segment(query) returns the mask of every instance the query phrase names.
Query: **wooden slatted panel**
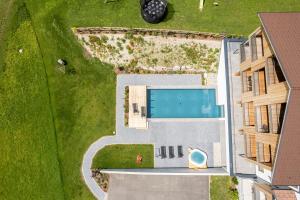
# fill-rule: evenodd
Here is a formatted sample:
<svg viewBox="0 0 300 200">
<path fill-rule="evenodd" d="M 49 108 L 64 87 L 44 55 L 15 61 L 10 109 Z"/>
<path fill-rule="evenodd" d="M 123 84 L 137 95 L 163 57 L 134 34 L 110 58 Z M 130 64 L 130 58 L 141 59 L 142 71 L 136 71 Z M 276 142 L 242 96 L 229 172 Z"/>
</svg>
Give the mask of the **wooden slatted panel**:
<svg viewBox="0 0 300 200">
<path fill-rule="evenodd" d="M 256 113 L 255 111 L 256 119 L 256 126 L 255 124 L 256 130 L 257 132 L 261 132 L 261 130 L 260 130 L 262 126 L 262 119 L 260 106 L 259 106 L 257 107 L 256 108 Z"/>
<path fill-rule="evenodd" d="M 249 126 L 249 109 L 248 108 L 249 104 L 248 103 L 244 103 L 243 105 L 244 123 L 245 126 Z"/>
<path fill-rule="evenodd" d="M 254 126 L 255 124 L 255 117 L 254 106 L 253 102 L 249 102 L 248 104 L 249 114 L 249 124 L 250 126 Z"/>
<path fill-rule="evenodd" d="M 271 162 L 274 163 L 275 159 L 276 152 L 276 148 L 277 144 L 276 146 L 271 145 L 271 160 L 272 158 Z"/>
<path fill-rule="evenodd" d="M 259 73 L 257 72 L 253 72 L 253 88 L 254 86 L 253 90 L 254 96 L 258 96 L 259 94 Z"/>
<path fill-rule="evenodd" d="M 260 128 L 262 132 L 268 132 L 269 127 L 268 118 L 268 107 L 265 105 L 260 107 L 261 113 L 261 127 L 258 128 Z"/>
<path fill-rule="evenodd" d="M 267 74 L 269 81 L 269 85 L 271 84 L 275 84 L 279 82 L 278 78 L 276 73 L 274 64 L 273 59 L 274 58 L 270 57 L 268 59 L 267 57 L 267 62 L 268 74 Z"/>
<path fill-rule="evenodd" d="M 262 33 L 263 45 L 264 57 L 270 57 L 268 56 L 272 55 L 272 53 L 268 42 L 264 33 Z"/>
<path fill-rule="evenodd" d="M 266 71 L 263 70 L 259 71 L 259 76 L 258 74 L 259 82 L 259 95 L 265 94 L 266 92 L 266 86 L 265 82 L 266 84 L 265 80 L 266 82 L 265 77 L 265 72 Z"/>
<path fill-rule="evenodd" d="M 255 135 L 249 135 L 245 134 L 244 136 L 245 144 L 245 153 L 248 158 L 255 158 L 256 156 L 256 139 Z"/>
<path fill-rule="evenodd" d="M 271 148 L 269 144 L 263 144 L 263 147 L 264 151 L 263 149 L 264 162 L 271 162 Z"/>
<path fill-rule="evenodd" d="M 258 56 L 257 58 L 257 54 L 256 39 L 256 35 L 252 35 L 250 38 L 251 55 L 251 58 L 252 62 L 256 60 L 257 60 Z"/>
<path fill-rule="evenodd" d="M 263 55 L 263 41 L 261 36 L 257 36 L 256 39 L 256 45 L 257 51 L 256 49 L 257 55 L 257 57 L 258 59 L 263 57 L 264 53 Z"/>
<path fill-rule="evenodd" d="M 262 151 L 264 151 L 263 147 L 263 143 L 257 142 L 257 150 L 256 148 L 257 156 L 257 161 L 260 162 L 264 162 L 264 152 Z"/>
<path fill-rule="evenodd" d="M 274 133 L 278 133 L 279 122 L 279 118 L 280 112 L 281 104 L 273 104 L 269 107 L 271 107 L 271 116 L 272 130 L 270 130 Z"/>
</svg>

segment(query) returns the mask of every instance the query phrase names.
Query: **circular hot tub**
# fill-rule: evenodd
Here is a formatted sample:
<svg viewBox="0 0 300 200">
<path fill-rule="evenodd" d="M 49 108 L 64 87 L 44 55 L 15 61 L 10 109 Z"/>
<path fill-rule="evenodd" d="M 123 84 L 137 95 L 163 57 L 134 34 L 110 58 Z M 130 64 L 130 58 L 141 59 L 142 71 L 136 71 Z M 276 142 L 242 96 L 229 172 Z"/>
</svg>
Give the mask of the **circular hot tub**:
<svg viewBox="0 0 300 200">
<path fill-rule="evenodd" d="M 190 165 L 191 163 L 194 168 L 206 168 L 207 166 L 207 157 L 206 153 L 198 149 L 193 149 L 190 151 L 189 158 Z"/>
<path fill-rule="evenodd" d="M 158 23 L 162 21 L 165 17 L 167 13 L 167 1 L 165 0 L 142 0 L 140 1 L 141 7 L 141 14 L 144 20 L 149 23 Z"/>
</svg>

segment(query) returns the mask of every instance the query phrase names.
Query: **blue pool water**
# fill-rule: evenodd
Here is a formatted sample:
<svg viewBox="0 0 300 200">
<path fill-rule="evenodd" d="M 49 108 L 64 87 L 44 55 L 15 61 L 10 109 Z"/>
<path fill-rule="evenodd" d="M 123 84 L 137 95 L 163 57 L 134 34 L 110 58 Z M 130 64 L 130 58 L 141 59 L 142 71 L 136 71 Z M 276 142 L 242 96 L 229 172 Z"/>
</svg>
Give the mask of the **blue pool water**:
<svg viewBox="0 0 300 200">
<path fill-rule="evenodd" d="M 191 156 L 191 160 L 196 163 L 198 164 L 202 164 L 204 162 L 205 158 L 203 154 L 197 151 L 193 151 L 195 152 L 192 152 Z"/>
<path fill-rule="evenodd" d="M 148 118 L 218 118 L 223 117 L 223 107 L 216 105 L 216 93 L 215 89 L 147 89 L 147 112 Z"/>
</svg>

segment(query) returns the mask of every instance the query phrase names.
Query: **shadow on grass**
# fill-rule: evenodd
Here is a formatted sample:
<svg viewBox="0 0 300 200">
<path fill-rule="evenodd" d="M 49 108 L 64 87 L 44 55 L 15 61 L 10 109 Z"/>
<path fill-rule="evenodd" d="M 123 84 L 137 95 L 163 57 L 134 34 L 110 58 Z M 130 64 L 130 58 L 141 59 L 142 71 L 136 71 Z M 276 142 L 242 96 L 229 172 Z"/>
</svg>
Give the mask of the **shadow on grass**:
<svg viewBox="0 0 300 200">
<path fill-rule="evenodd" d="M 168 2 L 167 9 L 167 11 L 165 19 L 164 18 L 163 22 L 167 22 L 173 18 L 175 11 L 173 6 L 174 5 Z"/>
</svg>

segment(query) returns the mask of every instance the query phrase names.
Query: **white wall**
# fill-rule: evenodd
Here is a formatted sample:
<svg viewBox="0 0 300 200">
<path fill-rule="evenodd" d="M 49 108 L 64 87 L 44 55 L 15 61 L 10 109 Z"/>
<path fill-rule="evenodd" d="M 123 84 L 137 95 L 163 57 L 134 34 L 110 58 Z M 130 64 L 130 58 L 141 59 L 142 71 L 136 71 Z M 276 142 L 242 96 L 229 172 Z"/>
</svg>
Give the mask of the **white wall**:
<svg viewBox="0 0 300 200">
<path fill-rule="evenodd" d="M 253 200 L 252 195 L 252 190 L 253 180 L 251 179 L 242 178 L 238 178 L 239 184 L 238 184 L 239 200 Z"/>
<path fill-rule="evenodd" d="M 222 41 L 220 55 L 218 70 L 217 79 L 217 104 L 222 105 L 226 105 L 227 100 L 226 89 L 226 81 L 225 64 L 225 60 L 224 45 L 224 41 Z"/>
<path fill-rule="evenodd" d="M 271 171 L 269 170 L 263 169 L 263 172 L 259 171 L 258 166 L 256 166 L 256 175 L 260 178 L 264 180 L 269 183 L 271 183 Z"/>
</svg>

